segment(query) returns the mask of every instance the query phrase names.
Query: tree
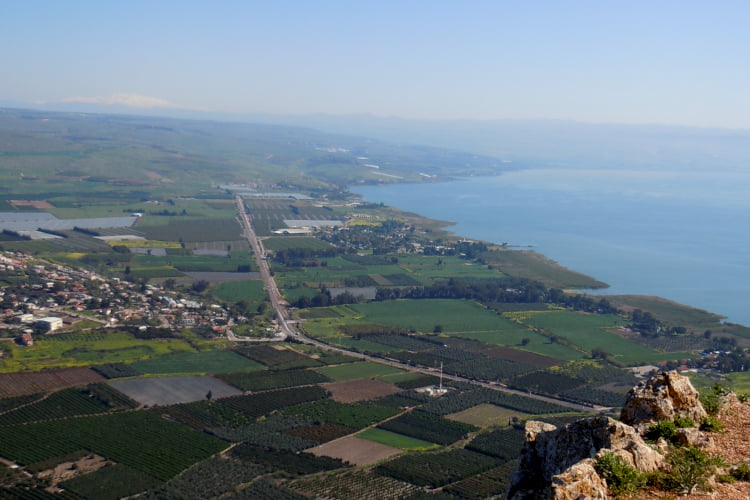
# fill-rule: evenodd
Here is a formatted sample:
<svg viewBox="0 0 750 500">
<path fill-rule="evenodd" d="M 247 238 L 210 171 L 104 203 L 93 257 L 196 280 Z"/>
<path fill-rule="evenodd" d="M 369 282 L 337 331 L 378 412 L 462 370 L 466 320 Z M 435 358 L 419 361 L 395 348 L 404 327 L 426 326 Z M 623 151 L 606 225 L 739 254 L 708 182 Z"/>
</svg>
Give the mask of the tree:
<svg viewBox="0 0 750 500">
<path fill-rule="evenodd" d="M 191 287 L 193 291 L 198 292 L 196 293 L 201 293 L 208 289 L 210 285 L 210 283 L 206 280 L 198 280 L 193 283 Z"/>
<path fill-rule="evenodd" d="M 206 395 L 205 398 L 209 401 L 211 401 L 212 397 L 212 392 L 213 391 L 209 390 Z"/>
<path fill-rule="evenodd" d="M 526 337 L 525 337 L 521 339 L 521 346 L 527 346 L 530 342 L 530 338 Z"/>
<path fill-rule="evenodd" d="M 443 327 L 442 325 L 438 324 L 433 328 L 433 333 L 442 333 L 444 328 Z"/>
</svg>

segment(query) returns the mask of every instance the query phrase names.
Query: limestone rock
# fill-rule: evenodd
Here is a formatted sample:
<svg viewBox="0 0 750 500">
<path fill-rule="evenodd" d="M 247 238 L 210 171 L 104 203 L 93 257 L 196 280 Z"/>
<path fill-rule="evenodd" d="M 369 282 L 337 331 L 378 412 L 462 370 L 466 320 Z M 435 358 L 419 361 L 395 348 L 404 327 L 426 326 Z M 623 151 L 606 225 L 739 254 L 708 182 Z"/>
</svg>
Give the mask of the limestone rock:
<svg viewBox="0 0 750 500">
<path fill-rule="evenodd" d="M 518 467 L 511 480 L 507 498 L 516 500 L 553 498 L 553 477 L 560 475 L 566 482 L 565 491 L 575 491 L 574 487 L 568 484 L 579 470 L 571 472 L 567 470 L 583 460 L 594 457 L 601 449 L 607 449 L 623 457 L 625 461 L 641 471 L 652 471 L 664 466 L 664 458 L 646 444 L 637 432 L 630 426 L 606 417 L 591 417 L 577 421 L 559 429 L 537 422 L 527 422 L 527 440 L 522 450 Z M 595 488 L 594 483 L 580 486 L 584 489 Z"/>
<path fill-rule="evenodd" d="M 679 428 L 675 434 L 675 438 L 678 444 L 682 446 L 691 446 L 701 448 L 705 448 L 713 445 L 713 440 L 710 436 L 696 428 Z"/>
<path fill-rule="evenodd" d="M 608 489 L 605 481 L 599 476 L 594 467 L 594 459 L 587 459 L 577 463 L 560 474 L 553 476 L 551 487 L 551 498 L 555 500 L 581 500 L 585 499 L 600 500 L 604 500 L 608 499 Z"/>
<path fill-rule="evenodd" d="M 621 413 L 621 421 L 634 427 L 642 433 L 659 420 L 672 420 L 676 417 L 687 417 L 697 422 L 707 415 L 699 399 L 699 393 L 694 388 L 688 378 L 673 371 L 657 374 L 642 382 L 629 391 Z"/>
</svg>

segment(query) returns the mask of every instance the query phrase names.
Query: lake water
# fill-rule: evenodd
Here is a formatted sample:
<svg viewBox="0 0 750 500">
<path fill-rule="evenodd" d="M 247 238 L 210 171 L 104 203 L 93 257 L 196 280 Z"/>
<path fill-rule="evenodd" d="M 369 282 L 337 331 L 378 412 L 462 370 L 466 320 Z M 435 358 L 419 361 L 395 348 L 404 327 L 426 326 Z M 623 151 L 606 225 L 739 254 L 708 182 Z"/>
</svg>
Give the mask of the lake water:
<svg viewBox="0 0 750 500">
<path fill-rule="evenodd" d="M 750 172 L 732 172 L 668 171 L 531 169 L 508 172 L 496 177 L 474 178 L 445 183 L 400 185 L 355 188 L 367 201 L 383 203 L 433 218 L 457 222 L 450 229 L 459 235 L 492 242 L 534 246 L 535 250 L 571 269 L 585 273 L 611 285 L 605 293 L 657 295 L 726 316 L 728 321 L 750 326 L 750 262 L 748 258 L 750 218 Z"/>
</svg>

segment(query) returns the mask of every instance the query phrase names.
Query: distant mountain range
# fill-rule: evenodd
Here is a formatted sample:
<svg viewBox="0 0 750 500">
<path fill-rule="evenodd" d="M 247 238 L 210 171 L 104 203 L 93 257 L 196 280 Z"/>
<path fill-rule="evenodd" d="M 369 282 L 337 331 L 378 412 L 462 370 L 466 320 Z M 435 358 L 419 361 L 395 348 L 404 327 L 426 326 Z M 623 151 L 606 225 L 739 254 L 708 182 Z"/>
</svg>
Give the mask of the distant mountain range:
<svg viewBox="0 0 750 500">
<path fill-rule="evenodd" d="M 339 115 L 316 114 L 308 115 L 281 115 L 215 112 L 170 108 L 133 108 L 124 106 L 80 103 L 53 103 L 37 104 L 0 101 L 0 107 L 7 107 L 97 113 L 171 117 L 175 118 L 310 127 L 324 132 L 368 137 L 400 144 L 434 146 L 490 156 L 525 167 L 677 169 L 713 169 L 742 170 L 750 168 L 750 130 L 741 130 L 658 125 L 597 124 L 558 120 L 531 120 L 511 119 L 487 121 L 471 120 L 450 120 L 436 121 L 383 117 L 365 114 Z"/>
</svg>

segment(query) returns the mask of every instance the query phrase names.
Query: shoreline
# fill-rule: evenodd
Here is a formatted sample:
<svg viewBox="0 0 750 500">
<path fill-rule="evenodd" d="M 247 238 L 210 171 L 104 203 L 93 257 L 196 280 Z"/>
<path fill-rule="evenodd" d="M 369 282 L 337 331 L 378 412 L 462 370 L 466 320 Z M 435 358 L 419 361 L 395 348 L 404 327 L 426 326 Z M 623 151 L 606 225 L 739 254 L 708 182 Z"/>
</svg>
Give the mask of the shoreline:
<svg viewBox="0 0 750 500">
<path fill-rule="evenodd" d="M 478 241 L 506 250 L 520 252 L 531 252 L 562 270 L 585 277 L 602 285 L 598 287 L 587 286 L 575 287 L 570 286 L 565 287 L 577 293 L 587 294 L 604 297 L 636 299 L 638 303 L 658 300 L 661 304 L 670 304 L 672 308 L 682 309 L 689 316 L 701 315 L 700 324 L 706 323 L 710 317 L 713 324 L 748 328 L 748 326 L 735 320 L 730 320 L 731 316 L 714 312 L 710 307 L 690 305 L 686 302 L 666 297 L 662 295 L 648 292 L 640 292 L 618 291 L 621 287 L 600 281 L 593 275 L 578 271 L 566 266 L 536 250 L 538 244 L 516 244 L 505 241 L 504 242 L 494 241 L 485 237 L 479 238 L 459 234 L 457 226 L 466 223 L 461 221 L 449 220 L 440 216 L 434 217 L 417 213 L 412 209 L 402 209 L 398 203 L 385 199 L 373 197 L 368 191 L 392 189 L 396 186 L 425 186 L 421 184 L 407 183 L 400 183 L 396 185 L 364 186 L 355 186 L 350 188 L 350 192 L 362 200 L 370 202 L 381 202 L 404 214 L 430 221 L 431 224 L 439 224 L 439 229 L 451 238 Z M 430 186 L 449 185 L 457 181 L 465 181 L 470 179 L 461 178 L 443 182 L 429 183 Z M 627 289 L 627 285 L 621 286 Z"/>
</svg>

